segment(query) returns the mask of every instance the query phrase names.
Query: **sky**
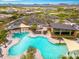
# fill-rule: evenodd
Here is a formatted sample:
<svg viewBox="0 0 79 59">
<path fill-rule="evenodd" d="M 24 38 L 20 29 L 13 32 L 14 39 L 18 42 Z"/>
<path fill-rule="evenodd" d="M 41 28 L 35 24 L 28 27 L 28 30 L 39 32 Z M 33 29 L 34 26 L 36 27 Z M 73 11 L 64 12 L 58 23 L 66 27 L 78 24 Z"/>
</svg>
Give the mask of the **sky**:
<svg viewBox="0 0 79 59">
<path fill-rule="evenodd" d="M 0 0 L 0 4 L 5 4 L 9 3 L 18 4 L 57 4 L 62 3 L 75 4 L 79 4 L 79 0 Z"/>
</svg>

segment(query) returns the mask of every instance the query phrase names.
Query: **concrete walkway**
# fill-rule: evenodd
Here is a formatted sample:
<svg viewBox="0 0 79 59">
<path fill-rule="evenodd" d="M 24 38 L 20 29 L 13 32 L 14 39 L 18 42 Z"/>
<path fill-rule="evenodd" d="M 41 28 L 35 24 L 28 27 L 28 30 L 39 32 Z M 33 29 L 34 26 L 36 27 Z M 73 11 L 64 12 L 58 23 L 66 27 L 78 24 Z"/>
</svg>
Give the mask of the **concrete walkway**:
<svg viewBox="0 0 79 59">
<path fill-rule="evenodd" d="M 67 38 L 63 38 L 65 42 L 67 45 L 69 52 L 76 51 L 74 50 L 79 50 L 79 43 L 76 42 L 76 41 L 65 39 Z"/>
<path fill-rule="evenodd" d="M 8 56 L 8 49 L 15 44 L 19 42 L 19 41 L 18 37 L 17 39 L 13 39 L 12 36 L 12 34 L 8 35 L 7 39 L 10 40 L 12 40 L 12 43 L 10 45 L 9 44 L 7 48 L 2 47 L 4 57 L 3 55 L 3 58 L 0 58 L 1 59 L 21 59 L 19 58 L 23 55 L 17 56 Z M 52 38 L 51 37 L 50 33 L 49 31 L 46 35 L 42 34 L 34 34 L 30 31 L 27 32 L 31 32 L 27 35 L 32 37 L 41 36 L 47 37 L 49 42 L 54 43 L 58 43 L 60 41 Z M 40 51 L 36 51 L 38 52 L 36 54 L 37 58 L 42 59 L 43 59 L 40 53 Z M 24 54 L 26 53 L 25 51 Z"/>
<path fill-rule="evenodd" d="M 15 39 L 15 40 L 11 38 L 13 37 L 8 37 L 7 39 L 9 40 L 13 40 L 12 41 L 10 45 L 6 44 L 7 46 L 7 48 L 4 48 L 4 46 L 2 46 L 2 51 L 3 57 L 0 58 L 1 59 L 20 59 L 20 56 L 9 56 L 8 53 L 9 48 L 15 44 L 19 42 L 19 39 Z"/>
</svg>

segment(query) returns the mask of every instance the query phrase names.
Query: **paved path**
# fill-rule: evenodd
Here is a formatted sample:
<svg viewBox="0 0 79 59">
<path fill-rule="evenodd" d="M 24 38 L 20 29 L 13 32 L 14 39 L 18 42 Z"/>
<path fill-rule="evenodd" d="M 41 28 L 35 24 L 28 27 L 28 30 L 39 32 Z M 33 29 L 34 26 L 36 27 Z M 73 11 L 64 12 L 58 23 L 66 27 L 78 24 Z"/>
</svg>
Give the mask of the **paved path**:
<svg viewBox="0 0 79 59">
<path fill-rule="evenodd" d="M 11 37 L 9 37 L 8 40 L 12 40 L 12 43 L 10 45 L 9 44 L 7 48 L 4 48 L 4 46 L 2 46 L 2 50 L 3 54 L 2 52 L 3 56 L 4 54 L 3 58 L 0 58 L 1 59 L 20 59 L 20 56 L 14 56 L 16 57 L 10 56 L 8 56 L 8 49 L 15 44 L 19 42 L 19 40 L 18 39 L 14 40 L 13 41 Z"/>
<path fill-rule="evenodd" d="M 20 56 L 14 56 L 16 57 L 10 56 L 8 56 L 8 49 L 13 45 L 19 42 L 19 39 L 18 38 L 14 40 L 11 36 L 12 36 L 11 34 L 8 38 L 8 40 L 12 40 L 12 43 L 10 45 L 9 44 L 7 48 L 2 47 L 3 53 L 4 54 L 3 58 L 0 58 L 1 59 L 20 59 Z M 48 38 L 51 43 L 58 43 L 59 41 L 55 39 L 51 38 L 51 36 L 49 32 L 47 35 L 39 34 L 33 34 L 33 33 L 29 31 L 30 32 L 28 36 L 35 36 L 33 37 L 38 36 L 43 36 Z M 39 59 L 43 59 L 39 51 L 36 53 L 36 57 L 37 55 Z M 25 51 L 25 53 L 26 53 L 26 52 Z"/>
<path fill-rule="evenodd" d="M 65 42 L 67 45 L 69 52 L 71 52 L 75 50 L 79 50 L 79 43 L 75 42 L 77 41 L 70 40 L 63 38 Z"/>
</svg>

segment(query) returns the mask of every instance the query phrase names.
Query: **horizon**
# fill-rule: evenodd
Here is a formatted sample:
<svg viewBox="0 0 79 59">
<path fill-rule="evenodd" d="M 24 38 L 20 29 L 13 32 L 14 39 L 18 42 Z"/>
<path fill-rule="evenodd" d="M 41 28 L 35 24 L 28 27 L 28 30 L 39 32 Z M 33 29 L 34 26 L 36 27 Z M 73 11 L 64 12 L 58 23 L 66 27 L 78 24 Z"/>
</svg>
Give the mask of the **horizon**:
<svg viewBox="0 0 79 59">
<path fill-rule="evenodd" d="M 77 0 L 71 0 L 73 1 L 67 0 L 28 0 L 30 1 L 22 0 L 0 0 L 0 4 L 62 4 L 60 3 L 69 4 L 79 4 L 79 1 Z"/>
</svg>

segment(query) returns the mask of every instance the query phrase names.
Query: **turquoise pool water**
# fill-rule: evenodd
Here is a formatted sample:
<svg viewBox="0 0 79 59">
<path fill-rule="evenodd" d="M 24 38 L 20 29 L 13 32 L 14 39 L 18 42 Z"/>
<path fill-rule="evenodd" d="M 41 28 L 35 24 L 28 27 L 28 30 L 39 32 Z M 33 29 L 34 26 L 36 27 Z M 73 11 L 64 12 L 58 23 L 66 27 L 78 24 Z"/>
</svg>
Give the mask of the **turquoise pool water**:
<svg viewBox="0 0 79 59">
<path fill-rule="evenodd" d="M 42 56 L 43 56 L 44 59 L 60 59 L 60 57 L 66 53 L 67 53 L 67 49 L 66 45 L 59 45 L 50 43 L 46 37 L 40 36 L 34 37 L 30 37 L 26 36 L 30 33 L 26 32 L 28 33 L 20 33 L 22 34 L 18 33 L 14 33 L 13 39 L 14 38 L 20 38 L 20 42 L 18 44 L 14 45 L 8 50 L 9 54 L 9 55 L 16 56 L 21 54 L 25 52 L 26 50 L 27 52 L 27 49 L 31 46 L 36 48 L 40 51 Z"/>
</svg>

